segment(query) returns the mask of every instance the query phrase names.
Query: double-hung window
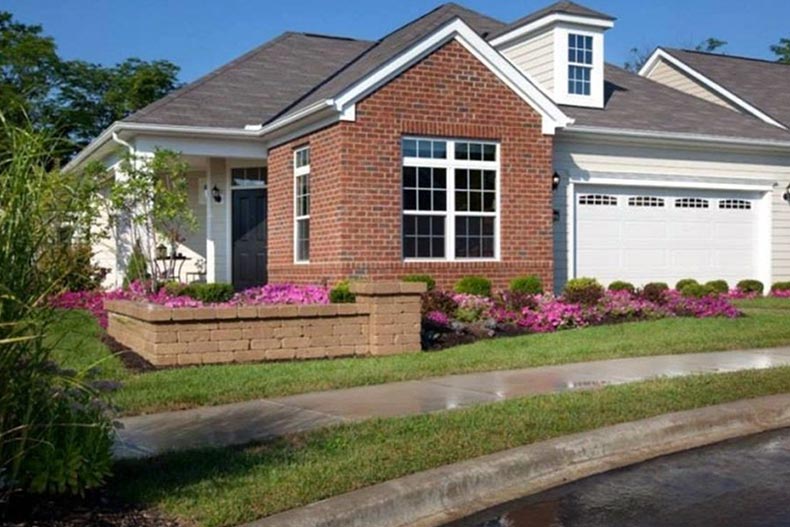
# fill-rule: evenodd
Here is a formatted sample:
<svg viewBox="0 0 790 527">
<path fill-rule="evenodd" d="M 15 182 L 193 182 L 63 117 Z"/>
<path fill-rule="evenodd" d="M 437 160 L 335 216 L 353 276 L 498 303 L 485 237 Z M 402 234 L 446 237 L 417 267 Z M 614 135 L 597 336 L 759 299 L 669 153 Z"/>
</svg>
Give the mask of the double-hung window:
<svg viewBox="0 0 790 527">
<path fill-rule="evenodd" d="M 301 263 L 309 263 L 310 245 L 310 147 L 304 147 L 294 151 L 294 261 Z"/>
<path fill-rule="evenodd" d="M 412 138 L 402 139 L 402 243 L 404 259 L 464 260 L 473 259 L 498 259 L 499 187 L 499 147 L 498 143 L 477 141 Z"/>
<path fill-rule="evenodd" d="M 591 36 L 569 33 L 568 36 L 568 93 L 574 95 L 591 95 L 591 77 L 593 61 L 593 37 Z"/>
</svg>

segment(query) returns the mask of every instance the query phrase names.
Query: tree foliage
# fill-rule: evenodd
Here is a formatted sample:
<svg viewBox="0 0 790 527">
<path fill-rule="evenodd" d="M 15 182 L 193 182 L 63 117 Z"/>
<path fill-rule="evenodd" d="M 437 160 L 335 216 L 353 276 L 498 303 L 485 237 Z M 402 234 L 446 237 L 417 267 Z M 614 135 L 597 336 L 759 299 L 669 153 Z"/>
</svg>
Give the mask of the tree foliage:
<svg viewBox="0 0 790 527">
<path fill-rule="evenodd" d="M 780 38 L 778 44 L 770 46 L 770 50 L 775 54 L 777 58 L 777 62 L 786 64 L 790 64 L 790 38 Z"/>
<path fill-rule="evenodd" d="M 75 60 L 63 60 L 57 53 L 56 42 L 44 34 L 41 25 L 28 25 L 15 21 L 11 13 L 0 11 L 0 105 L 9 124 L 26 127 L 28 119 L 36 130 L 46 130 L 61 138 L 55 146 L 63 159 L 77 151 L 109 125 L 160 98 L 177 87 L 178 66 L 166 60 L 145 61 L 137 58 L 129 58 L 111 67 Z"/>
</svg>

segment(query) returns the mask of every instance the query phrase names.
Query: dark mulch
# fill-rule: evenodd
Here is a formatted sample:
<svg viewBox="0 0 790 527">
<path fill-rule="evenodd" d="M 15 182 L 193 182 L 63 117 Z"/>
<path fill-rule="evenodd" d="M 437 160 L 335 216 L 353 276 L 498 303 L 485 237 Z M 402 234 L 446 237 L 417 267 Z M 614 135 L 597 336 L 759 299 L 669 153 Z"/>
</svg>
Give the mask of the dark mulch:
<svg viewBox="0 0 790 527">
<path fill-rule="evenodd" d="M 459 324 L 455 327 L 446 327 L 436 325 L 424 319 L 421 334 L 421 342 L 423 351 L 438 351 L 453 347 L 491 338 L 519 336 L 529 332 L 525 329 L 516 325 L 504 324 L 498 324 L 494 327 L 488 327 L 483 323 Z"/>
<path fill-rule="evenodd" d="M 136 373 L 147 372 L 157 370 L 157 368 L 141 356 L 122 344 L 106 333 L 106 331 L 101 331 L 101 339 L 111 352 L 119 357 L 125 367 L 131 371 Z"/>
<path fill-rule="evenodd" d="M 103 491 L 88 492 L 85 497 L 44 497 L 36 495 L 18 495 L 13 497 L 10 502 L 0 506 L 0 527 L 185 527 L 185 524 L 167 518 L 155 511 L 133 506 Z"/>
</svg>

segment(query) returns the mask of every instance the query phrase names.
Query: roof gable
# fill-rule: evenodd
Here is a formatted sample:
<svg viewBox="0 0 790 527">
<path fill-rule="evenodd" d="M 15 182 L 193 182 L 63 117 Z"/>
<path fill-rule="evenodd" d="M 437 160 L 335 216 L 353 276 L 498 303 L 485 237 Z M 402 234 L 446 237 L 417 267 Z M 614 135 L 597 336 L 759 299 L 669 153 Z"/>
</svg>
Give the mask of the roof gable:
<svg viewBox="0 0 790 527">
<path fill-rule="evenodd" d="M 790 92 L 787 88 L 790 84 L 790 65 L 774 62 L 756 59 L 669 48 L 662 48 L 669 54 L 751 105 L 766 113 L 786 127 L 790 127 Z"/>
<path fill-rule="evenodd" d="M 309 93 L 275 117 L 296 113 L 321 101 L 332 98 L 359 81 L 426 36 L 452 20 L 459 18 L 480 35 L 486 35 L 503 27 L 504 23 L 476 12 L 454 3 L 446 3 L 404 26 L 399 28 L 380 39 L 365 52 L 344 67 L 335 72 Z"/>
</svg>

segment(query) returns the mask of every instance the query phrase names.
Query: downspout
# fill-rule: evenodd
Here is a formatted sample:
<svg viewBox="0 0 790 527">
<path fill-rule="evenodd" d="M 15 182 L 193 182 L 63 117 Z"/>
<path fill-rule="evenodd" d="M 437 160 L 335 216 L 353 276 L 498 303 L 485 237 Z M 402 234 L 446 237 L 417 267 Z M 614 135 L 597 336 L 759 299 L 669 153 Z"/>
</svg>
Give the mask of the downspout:
<svg viewBox="0 0 790 527">
<path fill-rule="evenodd" d="M 115 242 L 116 246 L 116 282 L 115 286 L 118 287 L 120 283 L 122 271 L 124 277 L 126 274 L 126 269 L 129 259 L 134 249 L 129 243 L 128 247 L 124 247 L 122 231 L 118 230 L 115 234 L 116 238 Z M 135 149 L 131 144 L 119 137 L 118 132 L 114 130 L 111 136 L 112 141 L 126 148 L 128 151 L 133 163 L 136 165 L 135 154 Z M 124 259 L 124 248 L 129 252 Z M 118 178 L 118 171 L 114 171 L 114 177 Z M 115 229 L 121 229 L 120 224 Z"/>
</svg>

